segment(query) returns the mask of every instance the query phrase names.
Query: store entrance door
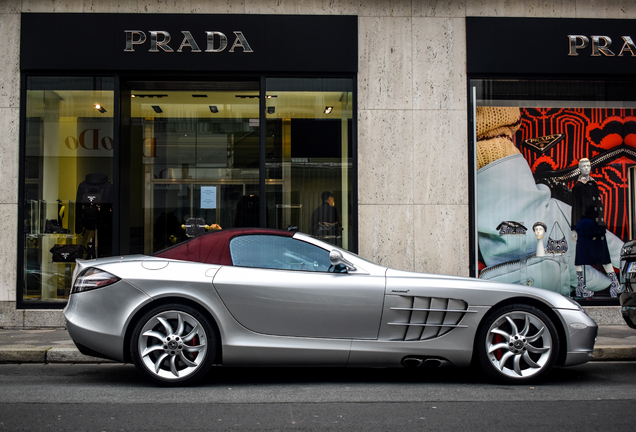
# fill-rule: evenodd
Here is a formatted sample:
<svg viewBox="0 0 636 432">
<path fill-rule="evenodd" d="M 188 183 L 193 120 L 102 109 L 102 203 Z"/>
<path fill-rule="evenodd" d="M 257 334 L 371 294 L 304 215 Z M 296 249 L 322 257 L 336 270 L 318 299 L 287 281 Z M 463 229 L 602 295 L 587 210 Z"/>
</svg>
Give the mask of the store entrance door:
<svg viewBox="0 0 636 432">
<path fill-rule="evenodd" d="M 129 179 L 130 191 L 123 187 L 122 193 L 130 196 L 121 202 L 130 202 L 130 208 L 121 211 L 130 213 L 130 226 L 126 227 L 122 217 L 122 233 L 129 232 L 129 238 L 122 237 L 122 250 L 129 241 L 128 250 L 132 253 L 150 254 L 183 241 L 196 233 L 185 228 L 193 223 L 224 228 L 259 226 L 259 115 L 258 82 L 181 82 L 135 81 L 126 83 L 130 96 L 130 172 L 121 174 Z"/>
</svg>

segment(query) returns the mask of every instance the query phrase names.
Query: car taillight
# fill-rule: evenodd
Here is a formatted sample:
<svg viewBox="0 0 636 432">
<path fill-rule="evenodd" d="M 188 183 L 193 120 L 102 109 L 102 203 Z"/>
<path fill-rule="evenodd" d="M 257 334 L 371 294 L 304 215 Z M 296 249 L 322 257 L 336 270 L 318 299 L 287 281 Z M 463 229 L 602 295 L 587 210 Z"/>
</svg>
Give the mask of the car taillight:
<svg viewBox="0 0 636 432">
<path fill-rule="evenodd" d="M 76 279 L 71 293 L 77 293 L 87 291 L 112 285 L 121 279 L 109 273 L 96 268 L 88 268 L 80 273 Z"/>
</svg>

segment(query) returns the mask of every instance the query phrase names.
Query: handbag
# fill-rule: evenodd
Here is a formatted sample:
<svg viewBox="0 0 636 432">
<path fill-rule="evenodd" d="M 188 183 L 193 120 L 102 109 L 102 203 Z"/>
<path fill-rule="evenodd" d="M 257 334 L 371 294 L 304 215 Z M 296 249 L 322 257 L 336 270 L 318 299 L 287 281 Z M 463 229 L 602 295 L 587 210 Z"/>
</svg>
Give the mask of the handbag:
<svg viewBox="0 0 636 432">
<path fill-rule="evenodd" d="M 45 223 L 45 228 L 44 233 L 51 233 L 64 234 L 69 232 L 68 230 L 61 227 L 59 221 L 55 219 L 47 219 Z"/>
<path fill-rule="evenodd" d="M 75 262 L 76 259 L 82 259 L 85 249 L 82 245 L 72 245 L 74 244 L 65 245 L 55 244 L 50 250 L 53 256 L 52 262 L 56 262 L 69 263 Z"/>
<path fill-rule="evenodd" d="M 565 235 L 560 227 L 559 223 L 555 222 L 548 237 L 546 249 L 546 252 L 552 254 L 559 254 L 567 252 L 568 248 L 568 244 L 565 238 Z M 553 235 L 556 227 L 561 233 L 561 238 L 555 240 Z"/>
<path fill-rule="evenodd" d="M 502 221 L 496 228 L 496 230 L 499 230 L 499 236 L 508 235 L 526 235 L 527 228 L 523 224 L 523 222 L 507 221 Z"/>
</svg>

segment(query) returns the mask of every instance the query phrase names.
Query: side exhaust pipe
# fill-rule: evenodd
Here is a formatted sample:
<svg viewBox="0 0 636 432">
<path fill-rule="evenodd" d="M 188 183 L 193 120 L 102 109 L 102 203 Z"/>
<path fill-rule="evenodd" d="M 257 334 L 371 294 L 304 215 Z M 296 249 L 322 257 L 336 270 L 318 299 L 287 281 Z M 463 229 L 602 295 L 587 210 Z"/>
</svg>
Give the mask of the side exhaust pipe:
<svg viewBox="0 0 636 432">
<path fill-rule="evenodd" d="M 415 368 L 420 367 L 433 368 L 437 368 L 445 366 L 449 366 L 452 364 L 444 359 L 434 358 L 408 357 L 402 358 L 402 366 L 406 368 Z"/>
<path fill-rule="evenodd" d="M 407 357 L 402 360 L 402 365 L 407 368 L 420 367 L 424 362 L 422 359 L 418 358 Z"/>
</svg>

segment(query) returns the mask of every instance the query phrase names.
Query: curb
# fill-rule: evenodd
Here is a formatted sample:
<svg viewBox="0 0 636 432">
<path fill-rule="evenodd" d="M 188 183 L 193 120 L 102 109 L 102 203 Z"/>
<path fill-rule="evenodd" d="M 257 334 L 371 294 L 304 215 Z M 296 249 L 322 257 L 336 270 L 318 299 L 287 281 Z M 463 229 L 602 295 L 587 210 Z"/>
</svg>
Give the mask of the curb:
<svg viewBox="0 0 636 432">
<path fill-rule="evenodd" d="M 72 364 L 79 363 L 83 364 L 116 363 L 115 361 L 106 359 L 83 355 L 76 348 L 66 347 L 59 347 L 55 348 L 22 348 L 18 349 L 6 348 L 0 348 L 0 364 L 11 364 L 32 363 L 47 364 L 51 363 L 64 364 Z M 594 348 L 593 361 L 636 361 L 636 347 L 618 346 L 599 346 Z"/>
<path fill-rule="evenodd" d="M 636 360 L 636 347 L 616 346 L 600 346 L 594 348 L 594 361 L 631 361 Z"/>
<path fill-rule="evenodd" d="M 42 364 L 55 363 L 116 363 L 115 361 L 106 359 L 83 355 L 76 348 L 64 347 L 57 348 L 40 348 L 0 349 L 0 363 L 5 364 L 32 363 L 38 363 Z"/>
</svg>

